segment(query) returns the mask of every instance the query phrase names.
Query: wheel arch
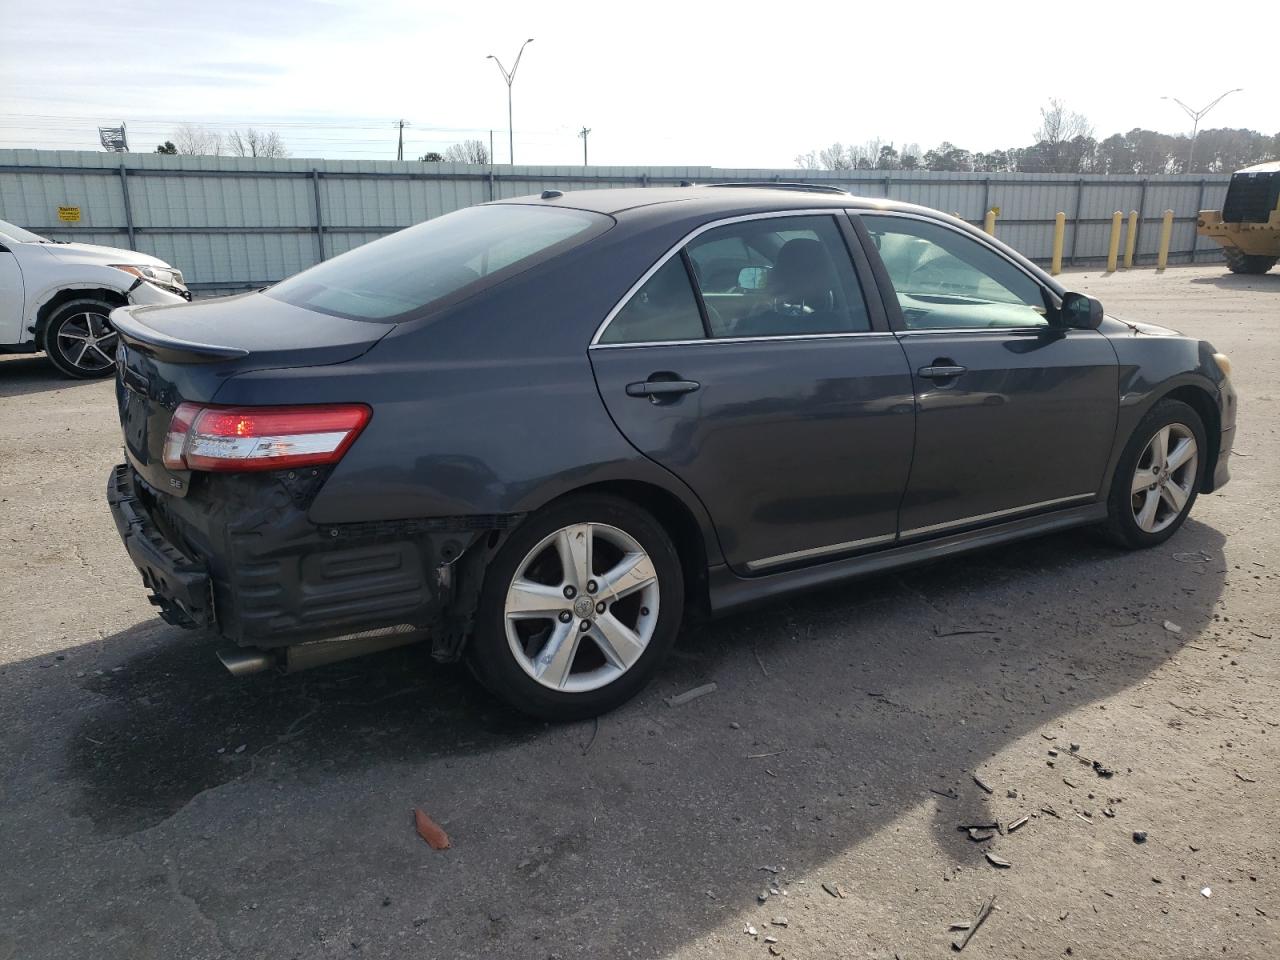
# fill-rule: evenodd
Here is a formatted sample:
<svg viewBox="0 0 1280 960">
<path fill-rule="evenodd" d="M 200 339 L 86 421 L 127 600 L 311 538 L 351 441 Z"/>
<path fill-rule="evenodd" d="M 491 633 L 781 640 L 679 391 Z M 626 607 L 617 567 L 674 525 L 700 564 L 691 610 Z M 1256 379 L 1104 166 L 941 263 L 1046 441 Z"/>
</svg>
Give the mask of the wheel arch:
<svg viewBox="0 0 1280 960">
<path fill-rule="evenodd" d="M 549 503 L 556 503 L 571 497 L 592 494 L 614 495 L 629 502 L 651 514 L 670 536 L 680 557 L 685 587 L 685 612 L 702 618 L 709 614 L 708 555 L 705 532 L 693 511 L 674 493 L 653 483 L 630 479 L 615 479 L 590 483 L 563 493 Z"/>
<path fill-rule="evenodd" d="M 99 300 L 115 307 L 128 305 L 128 294 L 118 289 L 92 284 L 79 286 L 63 286 L 48 293 L 36 309 L 34 338 L 39 348 L 44 349 L 44 332 L 50 320 L 60 307 L 75 300 L 86 299 Z"/>
<path fill-rule="evenodd" d="M 1207 493 L 1212 491 L 1213 478 L 1221 447 L 1221 414 L 1213 395 L 1202 387 L 1192 384 L 1183 384 L 1161 395 L 1155 402 L 1168 399 L 1181 401 L 1194 409 L 1200 417 L 1205 428 L 1207 448 L 1205 468 L 1200 488 L 1201 492 Z"/>
</svg>

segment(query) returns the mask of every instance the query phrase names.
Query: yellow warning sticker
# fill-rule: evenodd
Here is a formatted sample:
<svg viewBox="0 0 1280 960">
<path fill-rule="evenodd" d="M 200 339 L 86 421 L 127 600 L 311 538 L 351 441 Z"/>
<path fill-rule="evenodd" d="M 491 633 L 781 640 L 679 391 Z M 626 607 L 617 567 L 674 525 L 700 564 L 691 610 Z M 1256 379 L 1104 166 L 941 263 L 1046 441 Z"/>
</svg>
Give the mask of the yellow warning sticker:
<svg viewBox="0 0 1280 960">
<path fill-rule="evenodd" d="M 60 221 L 70 223 L 78 223 L 81 219 L 81 208 L 78 206 L 58 206 L 58 217 Z"/>
</svg>

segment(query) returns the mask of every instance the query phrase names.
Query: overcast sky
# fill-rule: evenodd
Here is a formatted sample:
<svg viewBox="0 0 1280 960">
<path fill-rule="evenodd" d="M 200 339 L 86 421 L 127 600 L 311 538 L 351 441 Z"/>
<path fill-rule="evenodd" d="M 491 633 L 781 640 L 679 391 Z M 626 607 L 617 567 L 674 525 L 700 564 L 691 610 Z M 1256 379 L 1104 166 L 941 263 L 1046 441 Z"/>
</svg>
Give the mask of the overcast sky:
<svg viewBox="0 0 1280 960">
<path fill-rule="evenodd" d="M 487 54 L 496 53 L 508 66 L 524 38 L 532 37 L 515 82 L 515 156 L 520 163 L 581 163 L 580 127 L 590 126 L 591 163 L 790 167 L 796 154 L 838 141 L 918 142 L 926 149 L 944 140 L 977 151 L 1025 144 L 1038 124 L 1038 108 L 1054 95 L 1089 117 L 1100 137 L 1139 126 L 1174 132 L 1189 130 L 1190 121 L 1163 93 L 1200 107 L 1229 87 L 1244 87 L 1214 110 L 1204 124 L 1280 131 L 1274 59 L 1223 46 L 1223 38 L 1240 34 L 1228 6 L 1152 5 L 1086 0 L 1069 4 L 932 2 L 724 4 L 507 2 L 332 0 L 38 0 L 0 0 L 0 146 L 98 149 L 96 124 L 126 120 L 133 150 L 152 150 L 180 121 L 277 129 L 294 156 L 395 158 L 396 119 L 407 119 L 406 158 L 495 130 L 498 161 L 506 162 L 506 86 Z"/>
</svg>

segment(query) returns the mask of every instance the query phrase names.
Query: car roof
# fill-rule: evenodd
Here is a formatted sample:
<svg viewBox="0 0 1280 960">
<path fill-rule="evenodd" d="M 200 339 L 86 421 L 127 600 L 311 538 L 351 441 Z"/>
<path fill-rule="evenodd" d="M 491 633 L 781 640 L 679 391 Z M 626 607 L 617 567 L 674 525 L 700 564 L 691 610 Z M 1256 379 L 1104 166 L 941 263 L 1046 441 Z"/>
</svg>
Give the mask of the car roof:
<svg viewBox="0 0 1280 960">
<path fill-rule="evenodd" d="M 699 211 L 717 216 L 731 216 L 762 211 L 829 208 L 834 209 L 857 208 L 889 209 L 945 218 L 945 214 L 929 208 L 875 197 L 858 197 L 837 188 L 816 185 L 783 183 L 757 184 L 694 184 L 687 186 L 553 191 L 496 201 L 500 203 L 543 205 L 573 208 L 615 216 L 642 209 L 651 214 L 656 205 L 696 203 Z"/>
</svg>

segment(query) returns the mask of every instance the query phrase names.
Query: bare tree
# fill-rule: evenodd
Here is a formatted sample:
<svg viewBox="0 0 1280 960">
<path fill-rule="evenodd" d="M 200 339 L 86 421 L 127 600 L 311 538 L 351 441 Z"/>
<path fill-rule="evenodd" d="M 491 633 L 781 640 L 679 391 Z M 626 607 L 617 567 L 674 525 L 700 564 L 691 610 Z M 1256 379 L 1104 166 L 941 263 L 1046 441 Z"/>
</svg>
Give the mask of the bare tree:
<svg viewBox="0 0 1280 960">
<path fill-rule="evenodd" d="M 1093 134 L 1093 127 L 1084 115 L 1068 110 L 1064 102 L 1056 98 L 1050 98 L 1049 106 L 1040 108 L 1041 125 L 1033 134 L 1037 143 L 1044 143 L 1054 148 L 1079 138 L 1091 138 Z"/>
<path fill-rule="evenodd" d="M 474 164 L 490 164 L 490 155 L 487 147 L 481 139 L 469 139 L 457 144 L 453 144 L 445 150 L 443 157 L 445 161 Z"/>
<path fill-rule="evenodd" d="M 820 163 L 817 152 L 811 150 L 806 153 L 797 155 L 794 159 L 795 166 L 800 169 L 809 170 L 816 170 L 820 168 Z"/>
<path fill-rule="evenodd" d="M 819 151 L 819 160 L 823 168 L 834 171 L 851 169 L 856 165 L 852 150 L 845 147 L 841 142 L 837 142 Z"/>
<path fill-rule="evenodd" d="M 182 125 L 174 132 L 172 140 L 178 154 L 197 156 L 216 156 L 221 154 L 223 149 L 222 137 L 219 133 L 197 125 L 188 123 Z"/>
<path fill-rule="evenodd" d="M 258 131 L 251 127 L 243 133 L 235 129 L 227 136 L 226 145 L 229 153 L 233 156 L 271 158 L 287 158 L 289 153 L 278 133 L 274 131 Z"/>
</svg>

